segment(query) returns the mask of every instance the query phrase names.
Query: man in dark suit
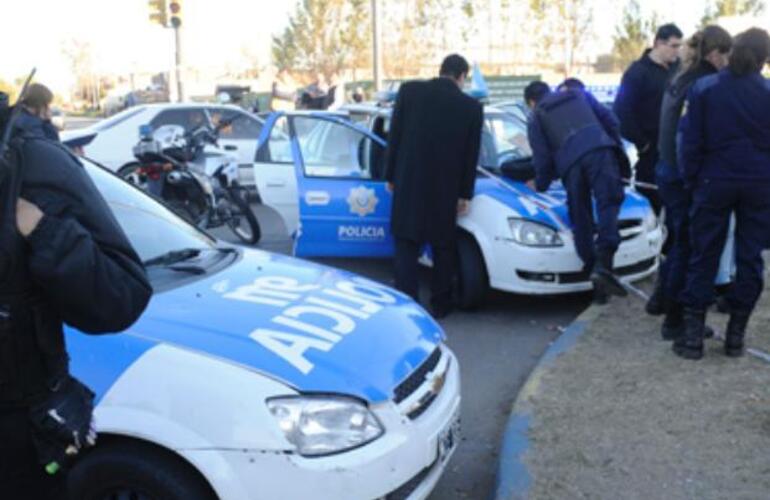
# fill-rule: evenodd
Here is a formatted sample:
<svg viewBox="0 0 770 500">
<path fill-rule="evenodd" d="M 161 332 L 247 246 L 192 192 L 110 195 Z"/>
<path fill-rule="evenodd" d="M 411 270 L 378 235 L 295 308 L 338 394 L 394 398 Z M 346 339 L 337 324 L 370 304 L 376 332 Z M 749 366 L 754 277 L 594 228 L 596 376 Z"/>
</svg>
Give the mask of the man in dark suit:
<svg viewBox="0 0 770 500">
<path fill-rule="evenodd" d="M 439 77 L 428 81 L 415 81 L 404 83 L 399 90 L 393 113 L 389 135 L 385 177 L 393 194 L 391 227 L 395 240 L 395 268 L 396 288 L 418 300 L 418 258 L 423 244 L 430 244 L 433 263 L 431 304 L 434 317 L 444 317 L 452 311 L 452 279 L 455 273 L 454 269 L 457 216 L 467 213 L 473 193 L 480 145 L 483 110 L 481 103 L 461 92 L 469 70 L 469 65 L 463 57 L 454 54 L 445 58 L 441 66 Z"/>
</svg>

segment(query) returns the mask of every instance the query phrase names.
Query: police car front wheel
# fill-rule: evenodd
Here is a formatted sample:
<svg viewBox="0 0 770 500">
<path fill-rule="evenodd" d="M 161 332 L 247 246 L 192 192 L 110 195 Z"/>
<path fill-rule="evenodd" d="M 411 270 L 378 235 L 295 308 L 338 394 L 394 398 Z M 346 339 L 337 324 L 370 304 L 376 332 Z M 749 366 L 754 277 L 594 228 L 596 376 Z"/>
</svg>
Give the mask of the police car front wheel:
<svg viewBox="0 0 770 500">
<path fill-rule="evenodd" d="M 480 249 L 473 236 L 465 232 L 461 232 L 457 244 L 458 261 L 457 292 L 457 304 L 464 309 L 473 309 L 479 307 L 482 303 L 489 287 L 489 280 L 484 259 Z"/>
<path fill-rule="evenodd" d="M 101 443 L 75 465 L 69 477 L 69 498 L 84 500 L 108 500 L 128 498 L 138 500 L 215 500 L 216 496 L 204 478 L 190 465 L 172 452 L 148 443 L 125 440 L 118 440 L 111 442 Z"/>
</svg>

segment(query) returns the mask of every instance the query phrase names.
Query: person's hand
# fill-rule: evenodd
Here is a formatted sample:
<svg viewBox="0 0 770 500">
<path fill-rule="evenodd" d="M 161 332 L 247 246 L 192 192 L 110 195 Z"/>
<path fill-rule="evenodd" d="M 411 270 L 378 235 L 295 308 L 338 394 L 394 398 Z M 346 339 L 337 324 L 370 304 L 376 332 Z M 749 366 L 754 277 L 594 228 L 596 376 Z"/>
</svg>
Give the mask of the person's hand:
<svg viewBox="0 0 770 500">
<path fill-rule="evenodd" d="M 386 185 L 386 189 L 388 192 L 392 194 L 394 191 L 394 184 L 391 182 L 387 182 Z"/>
<path fill-rule="evenodd" d="M 466 199 L 460 199 L 458 200 L 457 209 L 457 214 L 460 216 L 466 215 L 469 212 L 470 208 L 470 200 Z"/>
<path fill-rule="evenodd" d="M 534 191 L 537 191 L 536 186 L 536 184 L 534 180 L 528 180 L 526 183 L 527 187 Z"/>
<path fill-rule="evenodd" d="M 34 204 L 22 198 L 17 199 L 16 211 L 17 227 L 22 236 L 27 237 L 32 233 L 39 223 L 43 216 L 43 212 Z"/>
</svg>

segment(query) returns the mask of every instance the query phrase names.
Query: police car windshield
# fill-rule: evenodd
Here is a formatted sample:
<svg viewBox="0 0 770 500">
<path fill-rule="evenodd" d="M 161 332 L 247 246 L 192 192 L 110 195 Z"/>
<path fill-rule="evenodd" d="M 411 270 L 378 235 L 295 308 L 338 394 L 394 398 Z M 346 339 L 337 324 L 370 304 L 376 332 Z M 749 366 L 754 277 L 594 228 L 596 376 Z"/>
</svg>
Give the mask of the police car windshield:
<svg viewBox="0 0 770 500">
<path fill-rule="evenodd" d="M 106 199 L 116 218 L 143 262 L 180 249 L 191 248 L 215 248 L 215 240 L 188 223 L 138 189 L 101 168 L 94 165 L 87 161 L 83 161 L 87 171 L 102 195 Z"/>
<path fill-rule="evenodd" d="M 479 164 L 483 167 L 490 169 L 497 170 L 506 162 L 513 160 L 517 160 L 532 157 L 532 152 L 528 141 L 526 124 L 515 117 L 503 112 L 485 111 L 479 160 Z"/>
</svg>

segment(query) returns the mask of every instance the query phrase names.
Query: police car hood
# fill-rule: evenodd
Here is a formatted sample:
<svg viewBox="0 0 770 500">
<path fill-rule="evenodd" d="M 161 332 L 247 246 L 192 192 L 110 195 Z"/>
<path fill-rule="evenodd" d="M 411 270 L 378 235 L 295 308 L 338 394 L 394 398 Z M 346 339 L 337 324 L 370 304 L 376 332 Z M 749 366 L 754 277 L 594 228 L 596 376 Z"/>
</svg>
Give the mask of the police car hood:
<svg viewBox="0 0 770 500">
<path fill-rule="evenodd" d="M 561 182 L 554 182 L 546 193 L 539 193 L 532 190 L 523 183 L 509 179 L 500 178 L 481 178 L 476 181 L 475 196 L 485 195 L 494 199 L 512 210 L 519 216 L 561 230 L 571 228 L 566 192 Z M 642 219 L 652 211 L 646 198 L 626 188 L 626 196 L 620 210 L 619 219 L 623 220 L 634 219 Z"/>
<path fill-rule="evenodd" d="M 301 392 L 339 393 L 356 396 L 372 403 L 392 398 L 394 388 L 434 351 L 443 338 L 442 330 L 424 310 L 405 296 L 389 288 L 346 272 L 266 252 L 244 249 L 241 259 L 222 272 L 179 288 L 156 294 L 142 317 L 127 333 L 145 344 L 164 343 L 205 354 L 213 359 L 233 363 L 281 381 Z"/>
</svg>

